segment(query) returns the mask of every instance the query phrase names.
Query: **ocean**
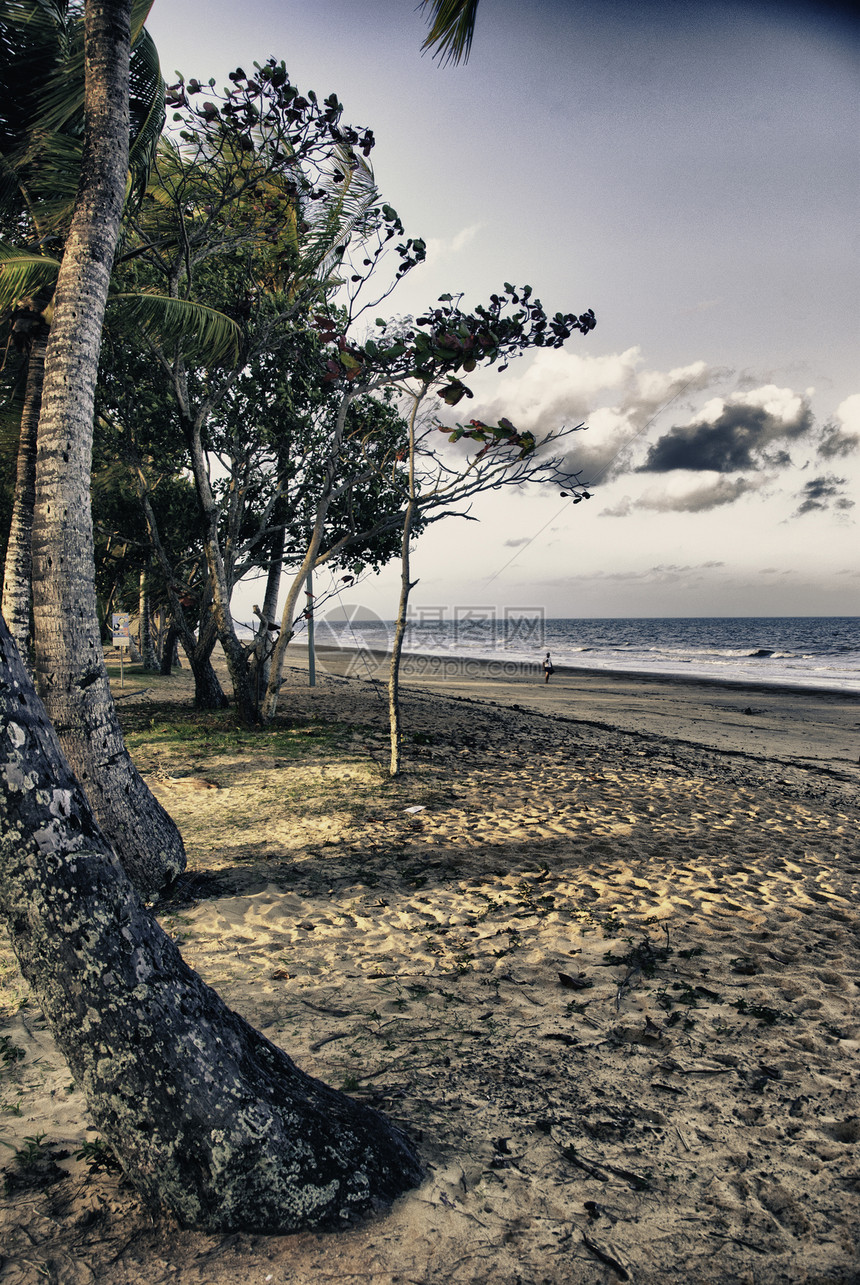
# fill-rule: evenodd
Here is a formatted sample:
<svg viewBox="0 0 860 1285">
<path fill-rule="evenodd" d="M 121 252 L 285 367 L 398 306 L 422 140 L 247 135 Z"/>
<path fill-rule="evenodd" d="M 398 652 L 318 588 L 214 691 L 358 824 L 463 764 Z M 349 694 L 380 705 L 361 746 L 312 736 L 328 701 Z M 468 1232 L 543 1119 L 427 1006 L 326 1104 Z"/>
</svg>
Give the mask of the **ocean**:
<svg viewBox="0 0 860 1285">
<path fill-rule="evenodd" d="M 404 651 L 450 658 L 540 664 L 549 649 L 554 665 L 612 672 L 681 677 L 793 687 L 834 692 L 860 693 L 860 617 L 742 617 L 562 619 L 500 614 L 490 608 L 459 609 L 458 613 L 417 607 L 408 623 Z M 350 649 L 388 649 L 394 634 L 393 621 L 357 619 L 357 608 L 348 604 L 324 608 L 315 621 L 316 646 L 338 646 Z"/>
</svg>

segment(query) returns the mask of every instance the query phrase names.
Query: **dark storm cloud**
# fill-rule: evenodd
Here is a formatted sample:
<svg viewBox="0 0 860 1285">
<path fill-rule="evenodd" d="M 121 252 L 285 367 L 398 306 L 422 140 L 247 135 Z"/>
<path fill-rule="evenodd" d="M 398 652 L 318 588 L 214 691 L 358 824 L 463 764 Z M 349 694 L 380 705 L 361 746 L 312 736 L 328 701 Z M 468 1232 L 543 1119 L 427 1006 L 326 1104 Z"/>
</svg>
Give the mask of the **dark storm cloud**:
<svg viewBox="0 0 860 1285">
<path fill-rule="evenodd" d="M 634 510 L 644 510 L 662 513 L 676 512 L 683 513 L 696 513 L 709 511 L 720 506 L 733 503 L 742 496 L 759 489 L 757 485 L 741 477 L 730 479 L 720 477 L 712 483 L 696 487 L 682 495 L 665 495 L 657 497 L 643 497 L 636 501 L 627 496 L 615 507 L 603 510 L 600 516 L 615 517 L 626 517 Z"/>
<path fill-rule="evenodd" d="M 860 435 L 848 432 L 829 422 L 824 428 L 818 447 L 818 455 L 825 459 L 834 459 L 848 456 L 860 450 Z"/>
<path fill-rule="evenodd" d="M 795 439 L 809 432 L 813 422 L 809 406 L 802 404 L 795 417 L 787 421 L 758 406 L 735 403 L 726 405 L 717 419 L 711 422 L 698 421 L 688 425 L 674 427 L 650 447 L 645 460 L 638 471 L 663 473 L 678 470 L 728 472 L 757 470 L 763 467 L 790 462 L 784 450 L 775 453 L 775 459 L 766 455 L 766 446 L 779 439 Z"/>
<path fill-rule="evenodd" d="M 798 494 L 801 503 L 793 516 L 797 517 L 812 512 L 833 509 L 844 514 L 856 505 L 843 493 L 848 479 L 829 474 L 809 480 Z"/>
</svg>

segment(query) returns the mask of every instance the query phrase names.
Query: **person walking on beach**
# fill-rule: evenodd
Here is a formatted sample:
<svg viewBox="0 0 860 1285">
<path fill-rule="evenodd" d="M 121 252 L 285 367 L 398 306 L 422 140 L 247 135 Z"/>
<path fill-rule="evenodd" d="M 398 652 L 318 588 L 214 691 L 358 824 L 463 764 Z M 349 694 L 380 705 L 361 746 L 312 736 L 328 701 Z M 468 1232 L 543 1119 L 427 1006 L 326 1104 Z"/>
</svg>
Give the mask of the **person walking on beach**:
<svg viewBox="0 0 860 1285">
<path fill-rule="evenodd" d="M 550 652 L 548 650 L 543 664 L 543 668 L 545 679 L 545 684 L 548 684 L 550 677 L 554 671 L 554 668 L 552 664 Z"/>
</svg>

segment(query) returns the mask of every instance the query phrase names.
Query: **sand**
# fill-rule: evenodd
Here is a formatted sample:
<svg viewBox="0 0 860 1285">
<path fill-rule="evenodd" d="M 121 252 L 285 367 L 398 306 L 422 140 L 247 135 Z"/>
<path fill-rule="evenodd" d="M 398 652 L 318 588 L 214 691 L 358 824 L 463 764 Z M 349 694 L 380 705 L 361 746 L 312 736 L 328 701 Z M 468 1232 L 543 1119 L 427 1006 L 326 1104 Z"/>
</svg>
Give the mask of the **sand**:
<svg viewBox="0 0 860 1285">
<path fill-rule="evenodd" d="M 327 656 L 310 690 L 297 657 L 283 701 L 298 742 L 335 720 L 350 727 L 327 747 L 287 760 L 258 741 L 214 755 L 199 741 L 170 753 L 144 745 L 137 760 L 187 838 L 191 873 L 158 914 L 194 968 L 307 1070 L 386 1111 L 413 1135 L 427 1167 L 427 1180 L 384 1215 L 335 1235 L 201 1236 L 143 1209 L 119 1177 L 73 1156 L 95 1133 L 43 1022 L 6 965 L 0 1150 L 44 1133 L 35 1162 L 6 1164 L 11 1184 L 0 1220 L 0 1280 L 127 1283 L 340 1282 L 573 1285 L 609 1282 L 844 1283 L 860 1280 L 857 1234 L 860 1130 L 857 849 L 860 702 L 848 698 L 557 672 L 548 688 L 528 673 L 492 678 L 486 669 L 450 673 L 416 660 L 404 692 L 408 773 L 399 784 L 386 780 L 386 711 L 382 694 L 364 678 L 339 676 L 355 658 Z M 187 673 L 121 702 L 130 713 L 188 692 Z"/>
</svg>

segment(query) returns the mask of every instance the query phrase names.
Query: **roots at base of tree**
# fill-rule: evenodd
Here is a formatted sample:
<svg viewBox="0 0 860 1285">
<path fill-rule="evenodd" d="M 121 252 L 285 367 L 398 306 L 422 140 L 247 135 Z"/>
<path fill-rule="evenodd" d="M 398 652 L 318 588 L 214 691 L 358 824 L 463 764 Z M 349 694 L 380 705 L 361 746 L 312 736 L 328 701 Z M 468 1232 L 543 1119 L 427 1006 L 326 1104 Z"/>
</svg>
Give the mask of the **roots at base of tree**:
<svg viewBox="0 0 860 1285">
<path fill-rule="evenodd" d="M 421 1180 L 418 1155 L 401 1131 L 374 1111 L 310 1077 L 226 1004 L 183 960 L 177 946 L 145 908 L 97 824 L 89 801 L 73 773 L 0 615 L 0 712 L 7 735 L 0 737 L 0 905 L 19 964 L 86 1099 L 94 1124 L 115 1152 L 127 1176 L 148 1203 L 166 1208 L 181 1224 L 209 1231 L 284 1232 L 338 1226 L 391 1200 Z"/>
<path fill-rule="evenodd" d="M 117 870 L 92 868 L 94 900 L 79 939 L 66 943 L 103 969 L 85 1000 L 92 1028 L 82 1037 L 81 1000 L 58 973 L 74 962 L 31 968 L 26 946 L 20 953 L 25 972 L 44 1001 L 49 1020 L 77 1081 L 84 1087 L 94 1123 L 115 1150 L 129 1179 L 149 1204 L 167 1209 L 182 1225 L 204 1231 L 276 1233 L 342 1226 L 387 1204 L 422 1180 L 421 1162 L 408 1138 L 382 1115 L 304 1073 L 279 1049 L 232 1010 L 184 963 L 176 947 L 133 897 L 125 897 Z M 132 954 L 123 958 L 123 943 L 134 942 Z"/>
</svg>

